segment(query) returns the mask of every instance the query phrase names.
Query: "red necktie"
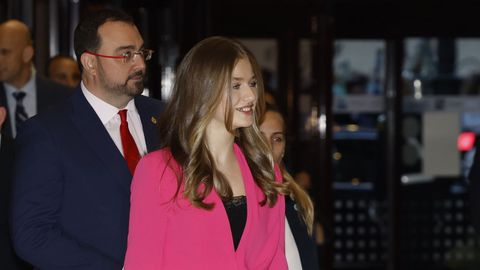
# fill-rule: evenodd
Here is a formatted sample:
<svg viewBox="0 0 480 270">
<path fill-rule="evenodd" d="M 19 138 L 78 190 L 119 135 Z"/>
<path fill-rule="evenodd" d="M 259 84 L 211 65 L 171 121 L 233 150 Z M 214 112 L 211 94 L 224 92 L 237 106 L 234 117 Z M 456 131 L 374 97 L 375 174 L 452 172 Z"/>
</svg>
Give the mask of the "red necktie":
<svg viewBox="0 0 480 270">
<path fill-rule="evenodd" d="M 137 164 L 141 157 L 138 150 L 137 146 L 130 132 L 128 127 L 127 116 L 127 109 L 118 111 L 121 119 L 120 132 L 123 151 L 125 160 L 130 171 L 133 175 Z"/>
</svg>

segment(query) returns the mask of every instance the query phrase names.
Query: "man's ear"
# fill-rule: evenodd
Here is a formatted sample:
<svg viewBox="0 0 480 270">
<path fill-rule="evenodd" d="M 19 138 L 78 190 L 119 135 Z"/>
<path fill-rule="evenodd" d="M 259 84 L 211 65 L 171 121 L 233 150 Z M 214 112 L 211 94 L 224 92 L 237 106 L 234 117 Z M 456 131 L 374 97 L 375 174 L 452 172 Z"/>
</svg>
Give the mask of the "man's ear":
<svg viewBox="0 0 480 270">
<path fill-rule="evenodd" d="M 25 47 L 22 54 L 22 59 L 24 63 L 28 63 L 32 61 L 34 54 L 34 50 L 32 45 L 29 45 Z"/>
<path fill-rule="evenodd" d="M 96 58 L 92 55 L 87 53 L 83 53 L 80 59 L 84 72 L 86 72 L 90 74 L 96 74 Z"/>
<path fill-rule="evenodd" d="M 5 107 L 1 107 L 0 105 L 0 130 L 2 126 L 6 119 L 7 113 L 7 112 Z"/>
</svg>

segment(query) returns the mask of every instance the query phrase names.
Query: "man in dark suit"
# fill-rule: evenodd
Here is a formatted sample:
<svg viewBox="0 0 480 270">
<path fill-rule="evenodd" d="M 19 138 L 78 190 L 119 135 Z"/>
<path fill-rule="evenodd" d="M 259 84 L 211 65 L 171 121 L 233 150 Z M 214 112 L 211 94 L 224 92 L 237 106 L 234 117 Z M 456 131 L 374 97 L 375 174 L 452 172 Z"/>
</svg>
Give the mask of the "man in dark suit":
<svg viewBox="0 0 480 270">
<path fill-rule="evenodd" d="M 7 136 L 0 133 L 0 265 L 2 269 L 14 270 L 27 269 L 32 269 L 28 265 L 20 260 L 15 254 L 12 247 L 8 224 L 8 208 L 10 196 L 10 191 L 12 174 L 14 150 L 13 140 Z M 7 117 L 7 113 L 6 108 L 0 106 L 0 130 Z"/>
<path fill-rule="evenodd" d="M 0 106 L 5 106 L 9 115 L 4 125 L 4 134 L 14 138 L 16 135 L 18 127 L 28 118 L 67 98 L 71 93 L 73 89 L 61 85 L 45 79 L 37 75 L 32 62 L 34 52 L 30 32 L 27 26 L 22 22 L 15 20 L 10 20 L 0 24 Z"/>
<path fill-rule="evenodd" d="M 74 36 L 74 47 L 82 72 L 82 81 L 80 86 L 67 101 L 51 111 L 34 117 L 25 122 L 16 140 L 16 156 L 13 187 L 12 228 L 14 245 L 18 255 L 39 269 L 68 269 L 97 270 L 122 269 L 126 246 L 129 216 L 130 186 L 133 172 L 140 156 L 154 149 L 157 144 L 156 128 L 157 116 L 163 107 L 160 101 L 141 96 L 146 68 L 145 62 L 150 59 L 153 51 L 144 49 L 143 40 L 131 17 L 119 11 L 104 10 L 86 17 L 77 27 Z"/>
</svg>

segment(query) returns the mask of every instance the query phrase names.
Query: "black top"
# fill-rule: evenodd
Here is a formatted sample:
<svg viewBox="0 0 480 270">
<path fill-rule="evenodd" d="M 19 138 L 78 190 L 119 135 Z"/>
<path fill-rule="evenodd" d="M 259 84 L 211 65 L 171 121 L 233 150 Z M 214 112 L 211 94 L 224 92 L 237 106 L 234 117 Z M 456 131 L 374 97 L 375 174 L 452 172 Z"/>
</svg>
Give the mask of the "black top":
<svg viewBox="0 0 480 270">
<path fill-rule="evenodd" d="M 300 215 L 295 201 L 291 200 L 289 196 L 285 196 L 285 201 L 286 215 L 288 222 L 296 243 L 299 253 L 303 270 L 319 270 L 319 262 L 317 253 L 316 246 L 314 239 L 309 235 L 308 236 L 307 227 Z"/>
<path fill-rule="evenodd" d="M 247 216 L 247 207 L 246 196 L 239 196 L 233 197 L 231 201 L 224 202 L 225 209 L 229 220 L 235 251 L 237 248 L 239 243 L 245 227 Z"/>
</svg>

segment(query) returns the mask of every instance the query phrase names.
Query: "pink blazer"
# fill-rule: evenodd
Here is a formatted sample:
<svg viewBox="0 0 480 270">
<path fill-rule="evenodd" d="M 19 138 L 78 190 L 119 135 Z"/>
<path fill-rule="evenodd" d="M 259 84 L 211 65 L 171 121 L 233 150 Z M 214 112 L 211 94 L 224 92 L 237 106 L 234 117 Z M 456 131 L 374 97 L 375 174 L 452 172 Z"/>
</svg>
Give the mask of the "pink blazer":
<svg viewBox="0 0 480 270">
<path fill-rule="evenodd" d="M 260 189 L 256 186 L 245 158 L 240 148 L 234 144 L 235 153 L 243 176 L 247 200 L 247 219 L 244 231 L 238 247 L 235 252 L 228 218 L 219 195 L 213 190 L 204 201 L 216 203 L 212 211 L 193 207 L 188 200 L 182 197 L 183 189 L 175 200 L 171 200 L 177 186 L 176 174 L 172 167 L 180 169 L 178 165 L 173 159 L 169 150 L 163 149 L 149 154 L 143 158 L 137 166 L 132 185 L 130 223 L 125 266 L 125 270 L 180 270 L 184 269 L 233 270 L 250 269 L 255 270 L 268 269 L 277 270 L 288 269 L 285 254 L 285 203 L 283 197 L 279 198 L 274 207 L 260 206 L 259 202 L 264 198 Z M 276 168 L 277 181 L 281 179 L 280 171 Z"/>
</svg>

